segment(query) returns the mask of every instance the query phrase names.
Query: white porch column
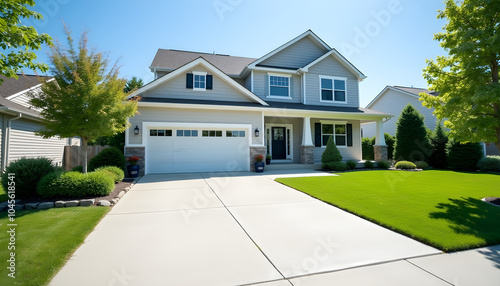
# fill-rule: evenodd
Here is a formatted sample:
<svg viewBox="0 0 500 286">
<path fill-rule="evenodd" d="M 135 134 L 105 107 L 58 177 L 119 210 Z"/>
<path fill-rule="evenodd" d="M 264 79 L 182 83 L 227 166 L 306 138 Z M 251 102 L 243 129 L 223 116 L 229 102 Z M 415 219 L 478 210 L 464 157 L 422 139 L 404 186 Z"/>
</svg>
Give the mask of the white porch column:
<svg viewBox="0 0 500 286">
<path fill-rule="evenodd" d="M 302 146 L 313 146 L 311 130 L 310 117 L 304 117 L 303 120 L 303 129 Z"/>
<path fill-rule="evenodd" d="M 376 122 L 376 140 L 375 145 L 380 145 L 384 146 L 386 145 L 384 133 L 383 126 L 383 120 L 380 120 Z"/>
</svg>

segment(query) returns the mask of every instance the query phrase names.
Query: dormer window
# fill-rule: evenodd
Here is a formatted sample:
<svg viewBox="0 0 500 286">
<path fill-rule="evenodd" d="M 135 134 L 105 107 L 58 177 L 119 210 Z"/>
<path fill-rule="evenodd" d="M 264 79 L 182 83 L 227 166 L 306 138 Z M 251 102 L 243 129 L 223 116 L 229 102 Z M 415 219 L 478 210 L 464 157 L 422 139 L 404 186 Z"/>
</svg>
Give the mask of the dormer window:
<svg viewBox="0 0 500 286">
<path fill-rule="evenodd" d="M 320 98 L 320 102 L 324 102 L 347 103 L 346 88 L 346 78 L 326 76 L 320 76 L 320 92 L 321 90 Z"/>
<path fill-rule="evenodd" d="M 194 72 L 186 74 L 186 88 L 195 90 L 196 91 L 202 91 L 211 90 L 213 85 L 213 76 L 209 75 L 205 72 L 192 71 Z"/>
<path fill-rule="evenodd" d="M 283 97 L 287 98 L 290 97 L 290 76 L 282 75 L 270 74 L 269 77 L 269 96 L 272 97 L 278 97 L 283 98 Z"/>
</svg>

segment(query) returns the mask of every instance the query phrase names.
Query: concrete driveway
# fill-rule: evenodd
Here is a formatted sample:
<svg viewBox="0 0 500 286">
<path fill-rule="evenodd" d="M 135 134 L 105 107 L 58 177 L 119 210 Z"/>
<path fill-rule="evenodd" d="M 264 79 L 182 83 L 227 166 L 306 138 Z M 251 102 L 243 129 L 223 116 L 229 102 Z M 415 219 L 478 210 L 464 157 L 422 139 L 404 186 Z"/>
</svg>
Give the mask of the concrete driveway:
<svg viewBox="0 0 500 286">
<path fill-rule="evenodd" d="M 417 285 L 451 285 L 423 270 L 427 262 L 423 257 L 440 253 L 440 251 L 378 226 L 273 181 L 278 176 L 322 176 L 328 174 L 306 170 L 293 171 L 258 174 L 252 173 L 181 174 L 149 175 L 144 177 L 135 185 L 101 222 L 52 281 L 50 285 L 240 285 L 258 283 L 262 285 L 325 285 L 326 281 L 357 281 L 365 285 L 363 278 L 387 275 L 394 278 L 395 284 L 384 282 L 379 285 L 398 285 L 409 278 Z M 417 259 L 414 264 L 408 262 L 413 258 Z M 417 267 L 417 262 L 424 266 Z"/>
</svg>

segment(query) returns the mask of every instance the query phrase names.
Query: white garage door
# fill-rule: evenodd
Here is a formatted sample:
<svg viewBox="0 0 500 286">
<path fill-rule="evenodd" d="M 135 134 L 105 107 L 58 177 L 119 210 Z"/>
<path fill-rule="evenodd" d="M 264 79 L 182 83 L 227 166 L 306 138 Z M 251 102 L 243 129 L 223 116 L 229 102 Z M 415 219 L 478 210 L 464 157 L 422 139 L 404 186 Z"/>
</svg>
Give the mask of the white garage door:
<svg viewBox="0 0 500 286">
<path fill-rule="evenodd" d="M 205 172 L 236 171 L 249 171 L 249 130 L 233 128 L 228 129 L 218 128 L 181 128 L 153 127 L 148 129 L 147 144 L 146 150 L 147 170 L 147 174 L 162 173 Z"/>
</svg>

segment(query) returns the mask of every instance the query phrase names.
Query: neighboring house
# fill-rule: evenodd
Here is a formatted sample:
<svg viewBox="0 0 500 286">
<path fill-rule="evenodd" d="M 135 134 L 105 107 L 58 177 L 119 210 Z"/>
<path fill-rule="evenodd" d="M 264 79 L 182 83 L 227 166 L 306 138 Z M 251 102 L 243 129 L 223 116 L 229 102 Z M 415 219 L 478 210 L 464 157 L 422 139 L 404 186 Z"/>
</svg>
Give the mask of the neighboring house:
<svg viewBox="0 0 500 286">
<path fill-rule="evenodd" d="M 39 77 L 32 75 L 26 75 L 18 74 L 19 79 L 2 77 L 3 82 L 0 86 L 0 145 L 1 169 L 4 170 L 9 163 L 22 157 L 34 158 L 39 157 L 46 157 L 52 159 L 56 165 L 61 166 L 63 158 L 64 146 L 69 142 L 68 139 L 53 138 L 45 139 L 34 134 L 42 127 L 40 114 L 29 105 L 29 93 L 38 91 L 41 86 L 41 81 L 49 81 L 54 79 L 51 77 Z M 78 144 L 78 140 L 74 138 L 70 144 Z"/>
<path fill-rule="evenodd" d="M 432 95 L 436 95 L 437 93 L 423 88 L 419 88 L 398 86 L 386 86 L 366 107 L 366 109 L 380 111 L 396 115 L 384 123 L 384 132 L 394 136 L 396 129 L 396 123 L 403 109 L 409 104 L 416 108 L 425 118 L 425 124 L 427 128 L 434 130 L 437 123 L 437 119 L 433 114 L 434 108 L 429 109 L 429 108 L 423 106 L 421 101 L 419 101 L 420 96 L 418 95 L 422 92 Z M 362 124 L 362 136 L 371 138 L 375 136 L 376 132 L 376 126 L 372 123 Z"/>
<path fill-rule="evenodd" d="M 398 86 L 386 86 L 365 108 L 369 110 L 375 110 L 396 115 L 384 123 L 383 128 L 385 133 L 388 133 L 394 136 L 396 132 L 396 122 L 403 109 L 409 104 L 416 108 L 425 118 L 425 124 L 428 129 L 434 130 L 437 124 L 438 120 L 433 113 L 435 108 L 428 108 L 423 106 L 419 95 L 422 92 L 432 95 L 437 95 L 437 92 L 428 90 L 423 88 L 419 88 Z M 376 134 L 376 124 L 372 123 L 364 123 L 362 126 L 362 137 L 373 138 Z M 498 155 L 499 153 L 495 145 L 493 144 L 485 144 L 485 154 L 490 155 Z"/>
<path fill-rule="evenodd" d="M 178 172 L 243 171 L 253 170 L 254 155 L 259 154 L 271 154 L 273 163 L 288 162 L 311 164 L 320 162 L 328 138 L 332 136 L 345 160 L 361 160 L 361 147 L 360 124 L 367 122 L 378 122 L 381 129 L 383 120 L 393 115 L 359 107 L 359 84 L 366 76 L 334 49 L 329 46 L 314 33 L 309 30 L 258 59 L 183 51 L 159 49 L 150 67 L 156 79 L 137 90 L 131 96 L 140 96 L 137 115 L 129 119 L 131 126 L 126 132 L 125 154 L 141 156 L 142 169 L 146 174 Z M 382 134 L 378 137 L 376 149 L 380 156 L 384 156 L 385 144 Z"/>
</svg>

